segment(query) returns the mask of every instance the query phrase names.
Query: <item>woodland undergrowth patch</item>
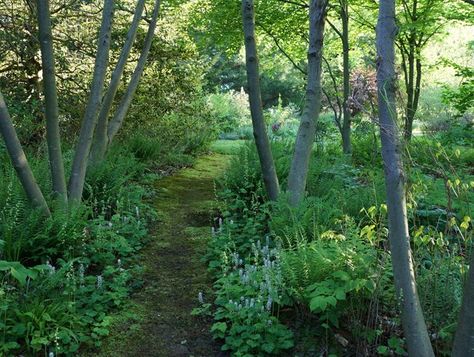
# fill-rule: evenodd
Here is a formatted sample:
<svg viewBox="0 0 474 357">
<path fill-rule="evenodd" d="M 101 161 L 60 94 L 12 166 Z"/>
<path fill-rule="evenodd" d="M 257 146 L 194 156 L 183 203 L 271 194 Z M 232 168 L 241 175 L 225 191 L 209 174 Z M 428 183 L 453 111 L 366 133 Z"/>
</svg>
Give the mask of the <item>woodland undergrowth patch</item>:
<svg viewBox="0 0 474 357">
<path fill-rule="evenodd" d="M 140 274 L 142 270 L 139 258 L 141 249 L 147 242 L 149 224 L 156 218 L 156 213 L 147 202 L 154 190 L 152 184 L 158 179 L 153 169 L 160 161 L 159 155 L 153 152 L 154 146 L 143 140 L 139 144 L 126 141 L 115 147 L 104 162 L 89 169 L 82 205 L 66 210 L 57 206 L 49 219 L 30 208 L 18 183 L 13 169 L 4 156 L 1 165 L 0 212 L 0 355 L 76 355 L 79 349 L 98 348 L 103 337 L 108 335 L 113 313 L 124 307 L 131 292 L 141 286 Z M 48 168 L 38 160 L 32 160 L 41 185 L 48 182 Z M 181 149 L 174 151 L 170 148 L 169 155 L 180 155 Z M 151 149 L 152 158 L 142 157 L 142 153 L 149 154 Z"/>
<path fill-rule="evenodd" d="M 234 158 L 234 164 L 218 184 L 217 196 L 224 208 L 218 226 L 214 227 L 206 258 L 215 281 L 215 302 L 195 311 L 214 315 L 213 336 L 223 342 L 223 348 L 236 356 L 251 356 L 309 354 L 341 355 L 345 353 L 358 353 L 364 355 L 405 355 L 406 351 L 394 288 L 388 242 L 387 209 L 384 203 L 383 182 L 369 163 L 365 165 L 350 163 L 344 157 L 333 155 L 333 146 L 315 147 L 317 164 L 311 166 L 308 185 L 309 196 L 297 207 L 290 207 L 285 197 L 274 203 L 266 202 L 254 146 L 248 144 Z M 430 167 L 437 167 L 451 183 L 452 205 L 438 210 L 422 206 L 423 201 L 432 201 L 433 194 L 445 197 L 451 193 L 425 190 L 430 180 L 415 170 L 417 166 L 412 164 L 409 208 L 410 226 L 420 294 L 435 348 L 440 355 L 449 354 L 457 314 L 461 301 L 463 275 L 466 269 L 465 255 L 472 237 L 471 221 L 469 215 L 469 176 L 463 176 L 463 162 L 456 164 L 457 154 L 441 148 L 434 142 L 416 142 L 425 148 L 425 156 L 414 158 L 415 163 L 430 162 Z M 288 163 L 288 142 L 273 142 L 277 172 L 284 178 Z M 358 150 L 372 151 L 369 139 L 356 144 Z M 459 166 L 456 174 L 448 169 Z M 438 222 L 431 218 L 438 213 Z"/>
</svg>

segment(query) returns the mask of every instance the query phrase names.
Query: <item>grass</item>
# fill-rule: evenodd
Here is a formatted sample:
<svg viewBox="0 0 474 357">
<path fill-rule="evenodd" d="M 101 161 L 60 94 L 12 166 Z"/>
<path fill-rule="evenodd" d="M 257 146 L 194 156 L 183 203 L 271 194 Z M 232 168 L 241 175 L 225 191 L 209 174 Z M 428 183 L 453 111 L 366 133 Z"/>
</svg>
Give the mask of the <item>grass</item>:
<svg viewBox="0 0 474 357">
<path fill-rule="evenodd" d="M 237 154 L 240 149 L 242 146 L 246 141 L 247 140 L 217 140 L 210 146 L 210 150 L 213 152 L 220 154 L 228 155 L 232 155 Z"/>
</svg>

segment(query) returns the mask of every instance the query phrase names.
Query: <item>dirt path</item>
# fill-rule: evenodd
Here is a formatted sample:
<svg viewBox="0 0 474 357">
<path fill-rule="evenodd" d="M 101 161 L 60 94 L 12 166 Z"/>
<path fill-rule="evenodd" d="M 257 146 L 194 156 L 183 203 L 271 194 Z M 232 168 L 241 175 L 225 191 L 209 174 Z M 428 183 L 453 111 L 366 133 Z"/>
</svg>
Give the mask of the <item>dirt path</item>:
<svg viewBox="0 0 474 357">
<path fill-rule="evenodd" d="M 175 175 L 157 181 L 158 194 L 154 203 L 160 219 L 152 233 L 153 239 L 143 251 L 144 277 L 144 285 L 132 298 L 131 309 L 123 314 L 109 339 L 105 341 L 99 356 L 220 356 L 219 347 L 213 340 L 209 332 L 211 321 L 207 318 L 190 316 L 192 309 L 198 306 L 198 295 L 200 291 L 206 296 L 210 295 L 211 282 L 206 273 L 206 265 L 201 259 L 205 251 L 206 241 L 210 237 L 211 216 L 216 207 L 214 196 L 214 179 L 222 174 L 228 161 L 228 156 L 219 153 L 199 158 L 194 167 L 182 170 Z"/>
</svg>

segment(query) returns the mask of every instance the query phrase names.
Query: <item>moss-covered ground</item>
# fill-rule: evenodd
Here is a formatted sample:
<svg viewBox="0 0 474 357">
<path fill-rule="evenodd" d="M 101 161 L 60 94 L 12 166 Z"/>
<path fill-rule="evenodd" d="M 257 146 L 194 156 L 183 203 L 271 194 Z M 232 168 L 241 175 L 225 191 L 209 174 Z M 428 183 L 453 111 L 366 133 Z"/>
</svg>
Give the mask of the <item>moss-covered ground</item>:
<svg viewBox="0 0 474 357">
<path fill-rule="evenodd" d="M 229 162 L 229 154 L 233 153 L 241 142 L 216 142 L 211 149 L 215 153 L 198 158 L 194 166 L 180 171 L 174 175 L 156 181 L 157 194 L 154 200 L 159 219 L 152 231 L 152 239 L 142 253 L 141 263 L 144 267 L 142 287 L 132 296 L 128 309 L 116 316 L 111 335 L 94 356 L 218 356 L 220 348 L 213 340 L 209 331 L 212 322 L 209 318 L 191 315 L 192 309 L 199 306 L 198 295 L 201 291 L 205 298 L 211 296 L 211 281 L 207 274 L 206 264 L 202 259 L 211 231 L 211 220 L 218 207 L 215 198 L 214 179 L 223 174 Z"/>
</svg>

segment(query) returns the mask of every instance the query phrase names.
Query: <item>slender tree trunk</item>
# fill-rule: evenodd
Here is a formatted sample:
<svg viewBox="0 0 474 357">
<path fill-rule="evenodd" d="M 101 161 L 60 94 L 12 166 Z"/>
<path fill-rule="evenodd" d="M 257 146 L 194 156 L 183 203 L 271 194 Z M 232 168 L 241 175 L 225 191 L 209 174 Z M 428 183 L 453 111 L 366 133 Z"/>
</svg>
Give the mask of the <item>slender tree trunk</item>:
<svg viewBox="0 0 474 357">
<path fill-rule="evenodd" d="M 405 118 L 404 137 L 406 141 L 410 141 L 412 133 L 413 122 L 414 118 L 414 110 L 413 106 L 414 98 L 414 88 L 415 66 L 415 46 L 412 42 L 409 45 L 409 50 L 407 55 L 408 65 L 407 86 L 406 90 L 407 94 L 407 101 L 405 111 Z M 409 42 L 413 41 L 411 38 Z"/>
<path fill-rule="evenodd" d="M 468 275 L 465 283 L 461 308 L 459 315 L 457 328 L 454 341 L 452 355 L 454 357 L 474 357 L 474 254 L 471 253 L 471 256 Z"/>
<path fill-rule="evenodd" d="M 270 144 L 267 133 L 263 113 L 259 74 L 259 64 L 255 36 L 255 25 L 254 0 L 243 0 L 242 5 L 243 27 L 245 39 L 247 78 L 248 83 L 250 107 L 253 127 L 253 132 L 258 153 L 264 182 L 267 194 L 270 200 L 277 200 L 280 189 Z"/>
<path fill-rule="evenodd" d="M 289 204 L 296 205 L 302 200 L 305 190 L 310 158 L 315 136 L 317 119 L 318 121 L 321 105 L 321 70 L 323 45 L 327 0 L 310 0 L 309 14 L 310 22 L 310 39 L 308 53 L 308 74 L 305 106 L 296 138 L 295 147 L 288 180 Z"/>
<path fill-rule="evenodd" d="M 343 59 L 343 122 L 342 131 L 343 153 L 347 154 L 351 154 L 352 150 L 351 139 L 351 114 L 349 106 L 350 86 L 350 70 L 349 53 L 350 49 L 349 44 L 349 23 L 348 4 L 347 0 L 340 1 L 341 9 L 342 33 Z"/>
<path fill-rule="evenodd" d="M 408 142 L 411 140 L 413 131 L 413 124 L 418 107 L 420 92 L 422 73 L 421 50 L 421 39 L 417 40 L 416 31 L 419 31 L 415 28 L 412 28 L 407 39 L 407 44 L 402 46 L 401 50 L 404 61 L 403 65 L 403 69 L 405 73 L 405 80 L 407 96 L 407 101 L 405 111 L 405 116 L 404 139 Z M 418 19 L 418 0 L 413 0 L 412 4 L 412 8 L 409 12 L 409 16 L 412 22 L 416 22 Z"/>
<path fill-rule="evenodd" d="M 133 73 L 125 93 L 114 116 L 110 122 L 107 132 L 108 140 L 107 146 L 110 146 L 113 139 L 121 127 L 125 118 L 134 95 L 137 88 L 146 63 L 147 59 L 152 43 L 155 32 L 160 6 L 160 0 L 155 0 L 153 14 L 148 29 L 143 48 L 136 67 Z"/>
<path fill-rule="evenodd" d="M 102 22 L 98 40 L 98 47 L 94 69 L 90 95 L 86 109 L 73 161 L 71 174 L 69 182 L 69 195 L 71 200 L 76 202 L 81 200 L 86 175 L 87 163 L 93 136 L 98 117 L 98 113 L 102 98 L 105 77 L 108 64 L 112 23 L 114 12 L 114 0 L 105 0 L 102 18 Z"/>
<path fill-rule="evenodd" d="M 395 0 L 379 0 L 379 14 L 377 28 L 377 77 L 380 129 L 386 186 L 390 246 L 396 291 L 400 301 L 402 312 L 402 322 L 409 356 L 426 357 L 434 356 L 427 329 L 420 304 L 417 292 L 407 219 L 404 180 L 404 172 L 401 160 L 400 149 L 400 140 L 396 120 L 396 83 L 394 41 L 397 31 L 395 20 Z"/>
<path fill-rule="evenodd" d="M 38 208 L 47 215 L 51 215 L 46 201 L 36 181 L 33 173 L 30 167 L 17 135 L 9 114 L 7 107 L 2 94 L 0 92 L 0 132 L 5 142 L 8 153 L 24 190 L 28 198 L 34 207 Z"/>
<path fill-rule="evenodd" d="M 405 112 L 405 120 L 404 137 L 407 142 L 411 140 L 413 132 L 413 124 L 417 110 L 418 110 L 419 100 L 421 90 L 422 68 L 422 63 L 420 57 L 421 53 L 414 47 L 410 49 L 410 53 L 407 55 L 408 59 L 408 69 L 407 92 L 407 102 Z"/>
<path fill-rule="evenodd" d="M 46 129 L 46 133 L 53 192 L 63 203 L 67 204 L 67 191 L 60 137 L 58 114 L 58 101 L 55 74 L 55 67 L 51 28 L 51 23 L 49 7 L 49 0 L 37 0 L 37 12 L 39 31 L 39 38 L 42 57 L 42 64 L 45 101 Z"/>
<path fill-rule="evenodd" d="M 97 163 L 103 161 L 107 147 L 107 135 L 108 119 L 111 108 L 120 83 L 121 78 L 135 39 L 145 4 L 145 0 L 138 0 L 135 11 L 134 16 L 118 61 L 112 74 L 110 83 L 106 92 L 99 115 L 90 157 L 92 163 Z"/>
</svg>

